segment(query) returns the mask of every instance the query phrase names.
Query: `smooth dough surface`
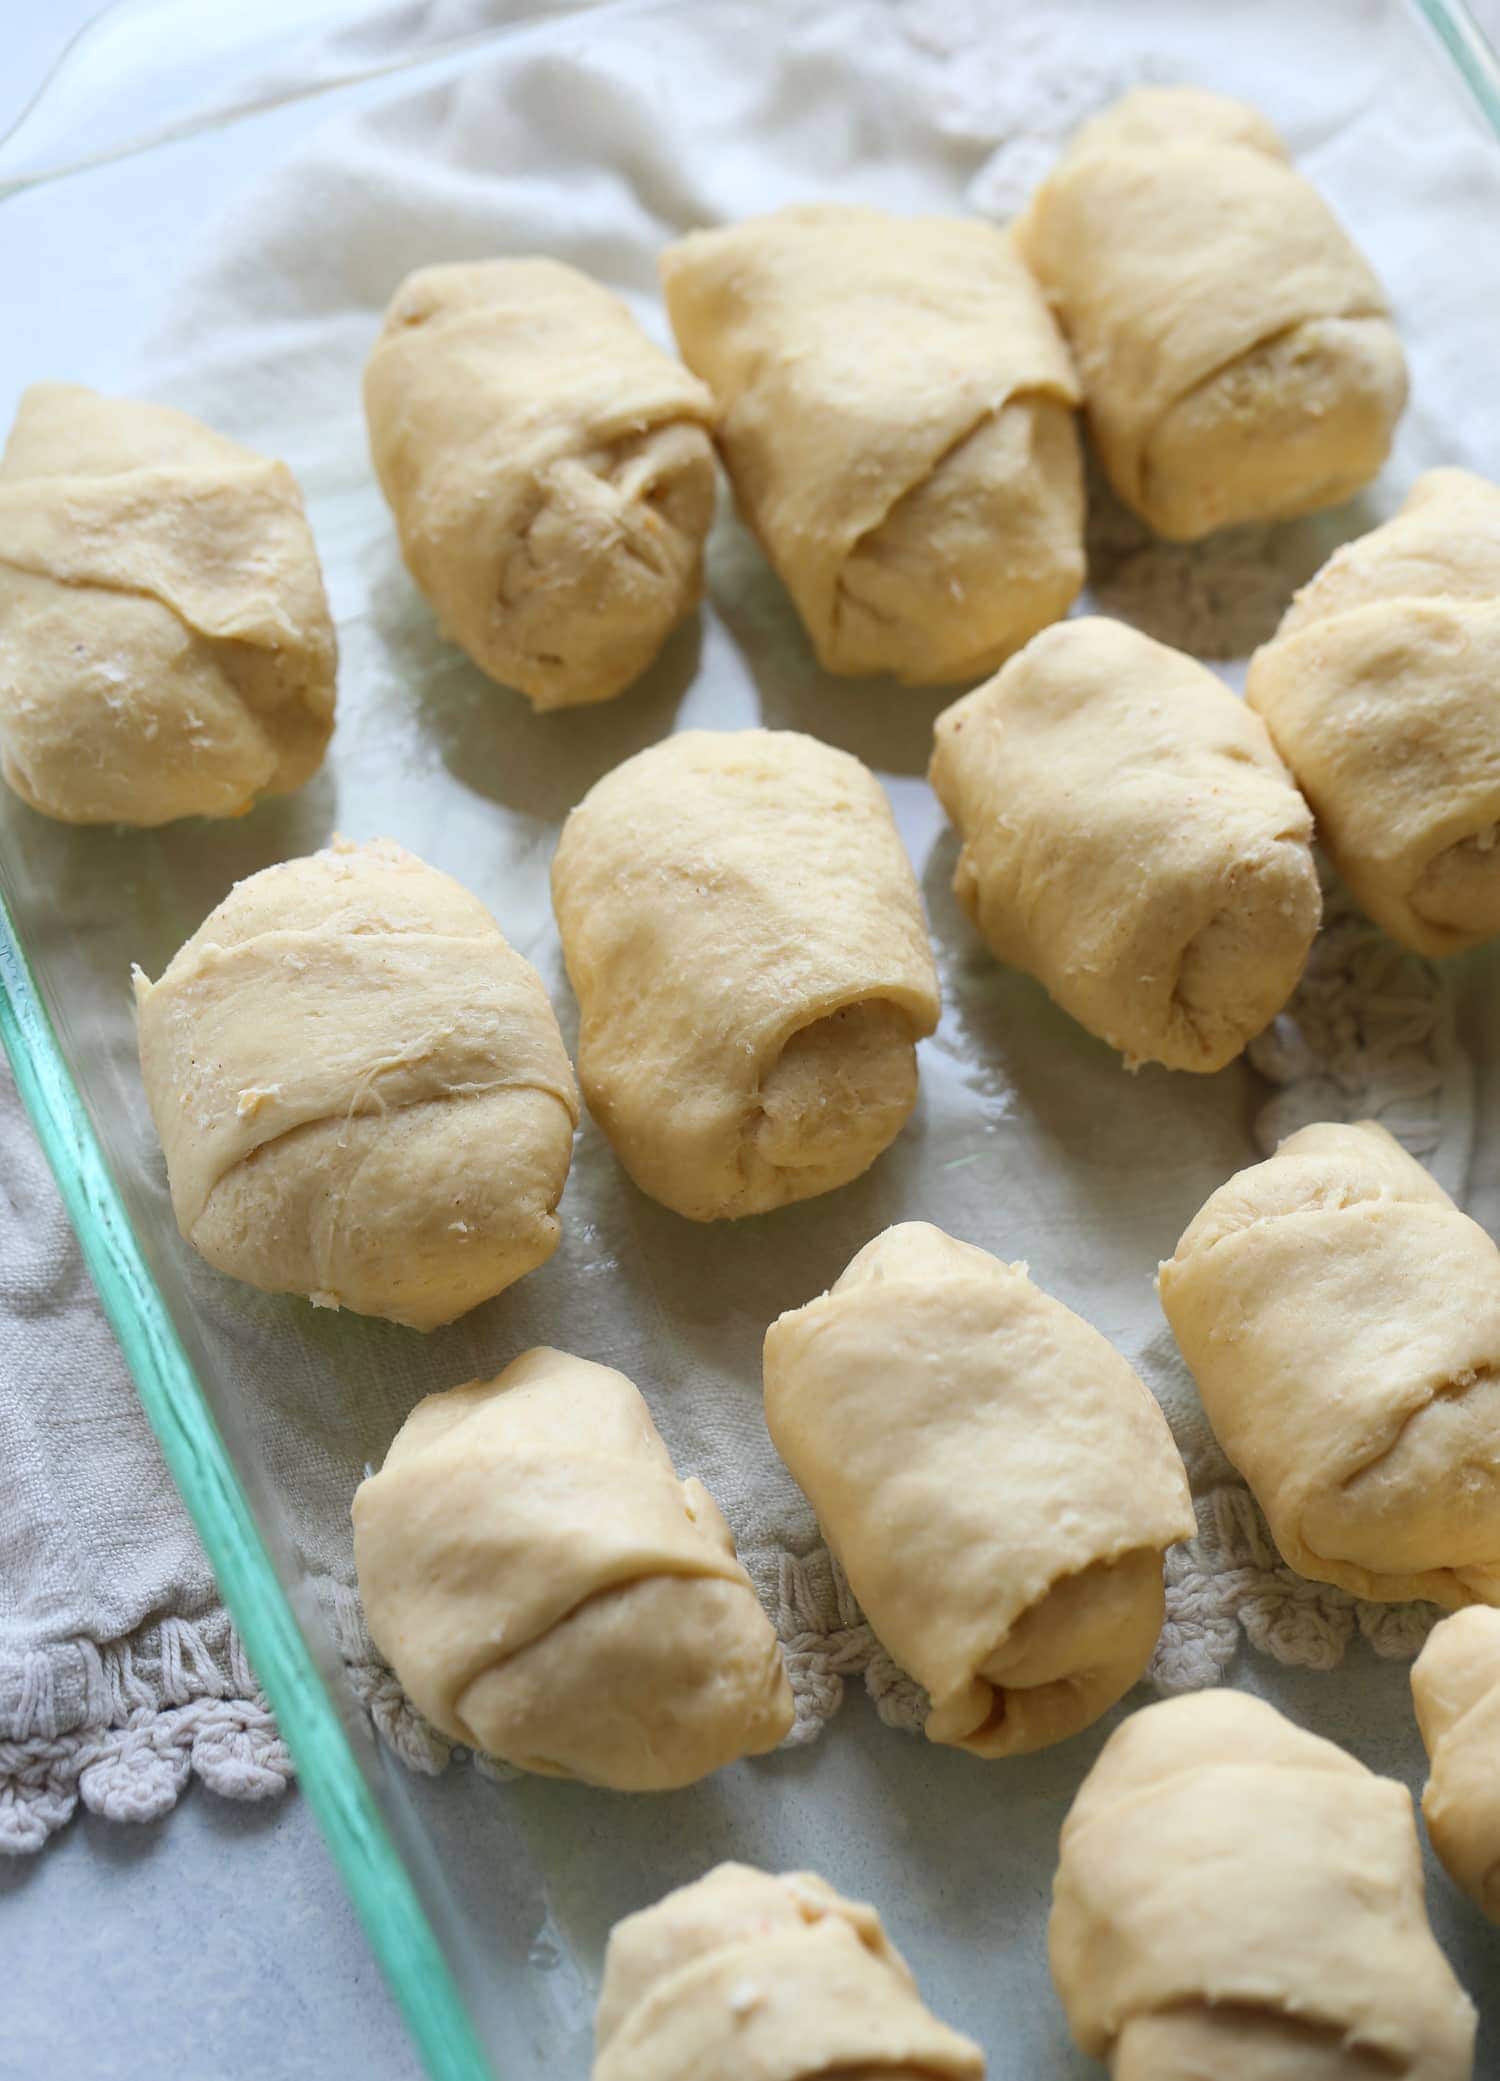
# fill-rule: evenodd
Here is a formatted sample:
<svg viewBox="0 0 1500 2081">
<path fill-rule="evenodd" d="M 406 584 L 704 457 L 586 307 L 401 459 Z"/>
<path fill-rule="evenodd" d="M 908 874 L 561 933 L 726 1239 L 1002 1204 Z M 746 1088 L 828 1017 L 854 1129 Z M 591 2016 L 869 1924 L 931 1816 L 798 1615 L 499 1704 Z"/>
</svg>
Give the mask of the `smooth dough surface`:
<svg viewBox="0 0 1500 2081">
<path fill-rule="evenodd" d="M 633 1792 L 679 1788 L 740 1757 L 773 1749 L 792 1726 L 793 1706 L 779 1647 L 714 1500 L 697 1480 L 679 1481 L 640 1392 L 621 1373 L 555 1349 L 526 1352 L 497 1376 L 425 1398 L 400 1430 L 379 1473 L 362 1482 L 353 1505 L 357 1576 L 371 1635 L 419 1709 L 448 1736 L 533 1771 Z"/>
<path fill-rule="evenodd" d="M 773 1323 L 764 1342 L 765 1412 L 772 1439 L 810 1501 L 878 1638 L 931 1695 L 927 1736 L 991 1758 L 1052 1744 L 1094 1721 L 1144 1674 L 1164 1619 L 1163 1550 L 1196 1530 L 1186 1476 L 1160 1407 L 1129 1365 L 1096 1330 L 1033 1284 L 1025 1272 L 926 1223 L 897 1224 L 862 1249 L 828 1293 Z"/>
<path fill-rule="evenodd" d="M 1470 2081 L 1475 2014 L 1430 1932 L 1412 1803 L 1404 1786 L 1373 1773 L 1333 1744 L 1300 1729 L 1263 1701 L 1224 1690 L 1171 1699 L 1133 1715 L 1111 1735 L 1064 1821 L 1049 1931 L 1051 1971 L 1075 2040 L 1086 2053 L 1108 2061 L 1112 2081 L 1431 2081 Z"/>
<path fill-rule="evenodd" d="M 1257 717 L 1202 665 L 1116 621 L 1082 617 L 1041 633 L 997 675 L 938 717 L 930 780 L 963 841 L 953 886 L 960 902 L 1000 958 L 1038 977 L 1061 1007 L 1124 1054 L 1128 1067 L 1153 1062 L 1208 1073 L 1230 1061 L 1283 1007 L 1300 977 L 1322 910 L 1311 849 L 1312 819 Z"/>
<path fill-rule="evenodd" d="M 1420 477 L 1397 517 L 1340 549 L 1295 599 L 1274 639 L 1252 659 L 1246 691 L 1314 809 L 1321 841 L 1361 907 L 1399 942 L 1428 957 L 1459 953 L 1500 933 L 1500 487 L 1466 471 L 1446 467 Z"/>
<path fill-rule="evenodd" d="M 596 785 L 567 819 L 552 867 L 553 899 L 567 967 L 580 1007 L 579 1074 L 590 1109 L 636 1184 L 674 1210 L 700 1221 L 761 1212 L 830 1190 L 865 1171 L 903 1126 L 918 1094 L 915 1043 L 938 1023 L 938 985 L 915 880 L 881 786 L 856 758 L 796 732 L 680 733 L 630 759 Z"/>
<path fill-rule="evenodd" d="M 215 1266 L 254 1285 L 430 1329 L 492 1297 L 550 1256 L 560 1235 L 555 1212 L 569 1168 L 579 1098 L 556 1020 L 537 972 L 508 946 L 486 908 L 457 883 L 386 840 L 356 847 L 338 840 L 328 850 L 267 869 L 236 885 L 153 983 L 136 970 L 141 1066 L 182 1234 Z"/>
<path fill-rule="evenodd" d="M 373 463 L 395 518 L 407 567 L 449 634 L 493 680 L 517 688 L 540 710 L 605 701 L 637 679 L 700 596 L 702 547 L 715 503 L 711 396 L 684 368 L 645 336 L 622 301 L 583 274 L 549 258 L 524 258 L 425 268 L 401 284 L 366 370 L 364 394 Z"/>
<path fill-rule="evenodd" d="M 1411 1684 L 1417 1719 L 1431 1767 L 1421 1806 L 1433 1847 L 1452 1878 L 1493 1921 L 1500 1922 L 1500 1611 L 1476 1604 L 1443 1620 L 1431 1633 L 1412 1669 Z"/>
<path fill-rule="evenodd" d="M 1282 518 L 1337 503 L 1374 477 L 1384 460 L 1406 397 L 1406 364 L 1378 282 L 1332 211 L 1290 164 L 1276 131 L 1253 108 L 1194 88 L 1139 88 L 1084 128 L 1021 218 L 1017 238 L 1070 340 L 1099 457 L 1117 494 L 1168 538 L 1192 539 L 1231 523 Z"/>
<path fill-rule="evenodd" d="M 844 674 L 891 673 L 916 684 L 978 677 L 1068 607 L 1083 581 L 1083 485 L 1074 411 L 1078 396 L 1066 347 L 1007 234 L 975 219 L 905 218 L 851 205 L 808 205 L 686 237 L 662 256 L 667 308 L 685 361 L 710 385 L 719 408 L 719 437 L 740 507 L 793 598 L 824 669 Z"/>
<path fill-rule="evenodd" d="M 1500 1603 L 1500 1250 L 1381 1125 L 1314 1124 L 1288 1137 L 1272 1158 L 1235 1174 L 1208 1199 L 1159 1273 L 1161 1301 L 1218 1439 L 1260 1502 L 1282 1556 L 1296 1571 L 1372 1600 Z"/>
<path fill-rule="evenodd" d="M 237 817 L 263 794 L 285 794 L 302 786 L 320 765 L 335 717 L 336 644 L 313 540 L 292 472 L 174 410 L 45 382 L 26 390 L 0 464 L 0 772 L 31 806 L 68 823 L 155 826 L 186 816 Z"/>
<path fill-rule="evenodd" d="M 890 1942 L 875 1909 L 843 1898 L 813 1873 L 770 1874 L 728 1862 L 616 1924 L 610 1935 L 596 2020 L 596 2055 L 591 2081 L 793 2081 L 982 2081 L 986 2063 L 978 2046 L 941 2023 L 924 2007 L 908 1967 Z"/>
</svg>

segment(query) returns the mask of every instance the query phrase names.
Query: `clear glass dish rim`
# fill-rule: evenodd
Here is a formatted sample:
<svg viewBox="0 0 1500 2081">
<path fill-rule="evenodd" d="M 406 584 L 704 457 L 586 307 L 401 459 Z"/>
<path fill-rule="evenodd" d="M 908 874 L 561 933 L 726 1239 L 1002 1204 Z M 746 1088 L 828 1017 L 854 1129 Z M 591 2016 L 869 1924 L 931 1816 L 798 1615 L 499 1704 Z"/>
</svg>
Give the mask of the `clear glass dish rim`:
<svg viewBox="0 0 1500 2081">
<path fill-rule="evenodd" d="M 147 1417 L 202 1542 L 352 1903 L 433 2081 L 497 2081 L 429 1919 L 350 1743 L 342 1718 L 267 1551 L 252 1508 L 140 1245 L 15 927 L 0 856 L 0 1037 L 22 1100 L 57 1183 L 100 1299 L 124 1353 Z M 1500 142 L 1500 63 L 1464 0 L 1404 0 L 1435 33 L 1495 137 Z M 192 131 L 240 120 L 264 104 L 211 113 L 201 121 L 142 139 L 111 157 L 133 155 Z M 509 31 L 537 27 L 539 16 L 522 13 L 482 40 L 501 41 Z M 59 179 L 105 162 L 95 159 L 49 170 L 42 178 Z M 639 0 L 595 0 L 600 13 L 632 12 Z M 320 83 L 318 94 L 334 94 L 362 72 Z M 412 66 L 442 55 L 431 47 L 413 54 Z M 396 63 L 378 68 L 388 76 L 405 68 Z"/>
</svg>

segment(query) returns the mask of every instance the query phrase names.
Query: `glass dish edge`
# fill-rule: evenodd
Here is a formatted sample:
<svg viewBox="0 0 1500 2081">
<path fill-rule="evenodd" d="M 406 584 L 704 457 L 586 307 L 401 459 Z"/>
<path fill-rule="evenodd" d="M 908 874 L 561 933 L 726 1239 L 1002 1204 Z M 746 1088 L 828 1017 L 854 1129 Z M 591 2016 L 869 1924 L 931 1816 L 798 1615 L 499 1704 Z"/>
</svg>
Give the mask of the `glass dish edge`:
<svg viewBox="0 0 1500 2081">
<path fill-rule="evenodd" d="M 100 1300 L 125 1356 L 149 1423 L 209 1557 L 221 1590 L 352 1903 L 433 2081 L 495 2081 L 401 1855 L 392 1841 L 270 1557 L 209 1405 L 148 1267 L 14 926 L 9 903 L 0 887 L 0 1036 L 20 1094 L 55 1179 Z"/>
<path fill-rule="evenodd" d="M 337 1868 L 432 2081 L 497 2081 L 401 1855 L 386 1827 L 335 1704 L 260 1535 L 255 1515 L 143 1253 L 16 930 L 8 900 L 0 884 L 0 1037 L 21 1098 L 58 1186 L 102 1305 L 125 1355 L 149 1423 L 200 1537 Z M 1500 62 L 1464 0 L 1406 0 L 1443 48 L 1487 125 L 1500 140 Z M 55 169 L 55 179 L 83 167 Z"/>
</svg>

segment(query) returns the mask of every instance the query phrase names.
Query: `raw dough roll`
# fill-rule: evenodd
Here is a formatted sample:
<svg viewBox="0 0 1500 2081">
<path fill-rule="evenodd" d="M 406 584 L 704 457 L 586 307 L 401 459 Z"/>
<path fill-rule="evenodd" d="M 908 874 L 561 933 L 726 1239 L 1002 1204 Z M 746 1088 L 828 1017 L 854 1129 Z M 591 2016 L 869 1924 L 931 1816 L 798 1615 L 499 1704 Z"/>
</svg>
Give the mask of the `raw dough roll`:
<svg viewBox="0 0 1500 2081">
<path fill-rule="evenodd" d="M 164 1150 L 178 1227 L 211 1264 L 253 1285 L 430 1329 L 493 1296 L 552 1255 L 578 1111 L 577 1092 L 555 1017 L 536 971 L 509 947 L 485 908 L 457 883 L 385 840 L 355 847 L 337 839 L 329 850 L 272 867 L 236 885 L 153 983 L 135 971 L 142 1076 Z"/>
<path fill-rule="evenodd" d="M 702 547 L 715 504 L 711 397 L 699 382 L 644 335 L 622 302 L 583 274 L 549 259 L 512 259 L 421 269 L 398 289 L 365 373 L 364 394 L 373 462 L 396 521 L 405 563 L 451 637 L 491 679 L 522 690 L 538 710 L 600 702 L 618 694 L 644 670 L 700 597 Z"/>
<path fill-rule="evenodd" d="M 1382 465 L 1406 397 L 1406 364 L 1378 282 L 1329 207 L 1291 165 L 1278 134 L 1256 110 L 1191 88 L 1138 89 L 1084 128 L 1032 201 L 1017 230 L 1022 249 L 1058 315 L 1073 348 L 1095 445 L 1116 493 L 1164 536 L 1189 540 L 1231 523 L 1282 518 L 1339 502 L 1370 480 Z"/>
<path fill-rule="evenodd" d="M 695 1480 L 680 1481 L 638 1389 L 617 1371 L 550 1348 L 524 1353 L 496 1377 L 425 1398 L 402 1426 L 379 1473 L 362 1482 L 353 1504 L 357 1576 L 371 1634 L 417 1707 L 448 1736 L 533 1771 L 635 1792 L 687 1785 L 739 1757 L 773 1749 L 791 1728 L 794 1710 L 779 1647 L 712 1496 Z"/>
<path fill-rule="evenodd" d="M 1500 932 L 1500 488 L 1460 469 L 1439 469 L 1420 478 L 1396 519 L 1338 550 L 1288 610 L 1276 637 L 1252 659 L 1245 698 L 1262 715 L 1315 812 L 1321 840 L 1361 907 L 1401 943 L 1429 957 L 1461 952 Z"/>
<path fill-rule="evenodd" d="M 1006 233 L 976 220 L 898 217 L 859 207 L 823 205 L 794 207 L 726 229 L 696 232 L 667 250 L 661 266 L 671 320 L 685 361 L 710 384 L 721 412 L 719 437 L 741 508 L 793 598 L 824 669 L 847 674 L 890 672 L 914 683 L 975 679 L 1067 608 L 1083 583 L 1083 487 L 1074 412 L 1078 394 L 1066 347 Z"/>
<path fill-rule="evenodd" d="M 813 1506 L 876 1635 L 932 1697 L 927 1736 L 987 1758 L 1018 1754 L 1056 1742 L 1094 1721 L 1144 1674 L 1164 1620 L 1163 1549 L 1196 1531 L 1185 1473 L 1160 1408 L 1128 1364 L 1099 1333 L 1011 1266 L 922 1222 L 893 1226 L 859 1252 L 829 1293 L 775 1321 L 765 1339 L 765 1412 L 772 1439 Z"/>
<path fill-rule="evenodd" d="M 1162 1304 L 1219 1441 L 1260 1502 L 1285 1561 L 1300 1573 L 1374 1600 L 1500 1603 L 1500 1250 L 1380 1125 L 1314 1124 L 1290 1136 L 1271 1159 L 1238 1172 L 1210 1197 L 1159 1274 Z"/>
<path fill-rule="evenodd" d="M 1115 621 L 1086 617 L 1042 633 L 997 676 L 939 716 L 930 780 L 963 840 L 954 891 L 998 957 L 1038 977 L 1061 1007 L 1124 1054 L 1128 1068 L 1151 1062 L 1208 1073 L 1228 1063 L 1280 1010 L 1297 984 L 1320 919 L 1321 903 L 1311 849 L 1312 819 L 1257 718 L 1201 665 Z"/>
<path fill-rule="evenodd" d="M 614 1926 L 609 1939 L 596 2023 L 596 2057 L 591 2081 L 785 2081 L 982 2081 L 986 2064 L 978 2046 L 942 2024 L 925 2008 L 906 1963 L 891 1944 L 875 1909 L 844 1898 L 811 1872 L 774 1875 L 727 1862 Z"/>
<path fill-rule="evenodd" d="M 1245 1694 L 1218 1691 L 1171 1699 L 1131 1716 L 1109 1738 L 1063 1825 L 1048 1938 L 1053 1978 L 1075 2040 L 1086 2053 L 1107 2061 L 1113 2081 L 1437 2081 L 1470 2081 L 1476 2020 L 1427 1923 L 1421 1857 L 1408 1791 Z"/>
<path fill-rule="evenodd" d="M 1472 1606 L 1443 1620 L 1432 1632 L 1412 1669 L 1411 1684 L 1418 1725 L 1432 1766 L 1421 1804 L 1433 1847 L 1451 1876 L 1493 1921 L 1500 1922 L 1500 1612 L 1486 1606 Z"/>
<path fill-rule="evenodd" d="M 917 1099 L 916 1042 L 938 1023 L 938 986 L 914 878 L 880 785 L 856 758 L 795 732 L 680 733 L 629 760 L 596 785 L 567 820 L 552 868 L 553 898 L 568 971 L 582 1011 L 578 1069 L 590 1109 L 636 1184 L 669 1207 L 698 1221 L 758 1213 L 831 1190 L 862 1173 L 896 1136 Z"/>
<path fill-rule="evenodd" d="M 292 472 L 173 410 L 47 382 L 26 390 L 0 464 L 0 768 L 11 787 L 34 808 L 68 823 L 155 826 L 187 815 L 238 816 L 261 795 L 293 792 L 318 769 L 334 723 L 336 645 L 313 541 Z"/>
</svg>

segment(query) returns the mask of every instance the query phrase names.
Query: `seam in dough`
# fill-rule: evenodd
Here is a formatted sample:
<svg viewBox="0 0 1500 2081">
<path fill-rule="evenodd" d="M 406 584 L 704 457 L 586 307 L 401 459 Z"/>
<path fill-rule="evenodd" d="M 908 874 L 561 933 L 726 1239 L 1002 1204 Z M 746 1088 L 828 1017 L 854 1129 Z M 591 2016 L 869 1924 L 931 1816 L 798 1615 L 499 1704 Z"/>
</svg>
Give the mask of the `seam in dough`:
<svg viewBox="0 0 1500 2081">
<path fill-rule="evenodd" d="M 336 643 L 313 541 L 292 472 L 171 409 L 97 394 L 79 386 L 43 382 L 25 391 L 0 466 L 0 771 L 30 806 L 65 822 L 155 826 L 190 815 L 239 816 L 262 794 L 289 794 L 319 767 L 334 722 Z"/>
<path fill-rule="evenodd" d="M 1321 842 L 1361 908 L 1404 946 L 1431 958 L 1460 953 L 1500 933 L 1500 487 L 1464 470 L 1445 468 L 1421 476 L 1395 519 L 1339 549 L 1296 597 L 1275 637 L 1252 658 L 1246 692 L 1313 807 Z"/>
<path fill-rule="evenodd" d="M 163 1147 L 178 1228 L 211 1264 L 251 1284 L 429 1329 L 488 1299 L 552 1255 L 578 1114 L 578 1093 L 554 1015 L 537 972 L 508 946 L 486 909 L 458 884 L 386 840 L 358 847 L 339 840 L 322 852 L 267 869 L 237 885 L 153 982 L 135 971 L 142 1077 Z"/>
</svg>

